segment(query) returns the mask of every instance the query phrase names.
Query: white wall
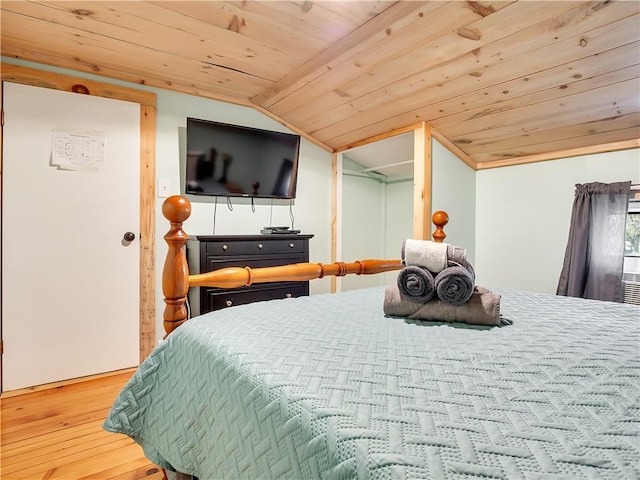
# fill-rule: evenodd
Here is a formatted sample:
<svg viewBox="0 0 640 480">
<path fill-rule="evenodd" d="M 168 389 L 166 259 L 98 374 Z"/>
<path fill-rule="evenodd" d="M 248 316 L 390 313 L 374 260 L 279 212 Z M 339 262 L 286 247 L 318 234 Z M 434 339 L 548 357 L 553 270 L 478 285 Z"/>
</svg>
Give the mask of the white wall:
<svg viewBox="0 0 640 480">
<path fill-rule="evenodd" d="M 364 168 L 344 155 L 343 159 L 342 198 L 342 259 L 349 261 L 370 258 L 385 258 L 389 259 L 400 258 L 402 241 L 412 236 L 413 208 L 413 178 L 390 177 L 368 178 L 365 174 L 354 175 L 347 172 L 358 172 Z M 397 272 L 389 272 L 381 275 L 361 276 L 348 276 L 341 279 L 341 291 L 389 284 L 396 281 Z"/>
<path fill-rule="evenodd" d="M 382 257 L 388 259 L 400 258 L 401 254 L 401 249 L 403 241 L 413 236 L 413 179 L 398 179 L 390 178 L 386 186 L 385 204 L 386 214 L 385 232 L 383 234 L 385 238 L 385 247 Z M 381 278 L 384 285 L 396 283 L 397 277 L 397 272 L 389 272 L 382 274 Z"/>
<path fill-rule="evenodd" d="M 444 228 L 446 235 L 445 242 L 454 245 L 467 248 L 467 259 L 475 266 L 476 251 L 475 249 L 476 185 L 475 178 L 477 173 L 434 139 L 432 143 L 432 213 L 443 209 L 449 216 L 449 222 Z"/>
<path fill-rule="evenodd" d="M 547 293 L 555 293 L 564 257 L 576 184 L 594 182 L 640 181 L 640 150 L 636 149 L 555 160 L 530 164 L 476 171 L 476 271 L 478 284 L 490 287 L 509 288 Z"/>
<path fill-rule="evenodd" d="M 171 194 L 181 194 L 180 155 L 184 155 L 184 130 L 187 116 L 203 119 L 293 133 L 279 123 L 251 108 L 234 105 L 185 94 L 105 78 L 80 72 L 3 57 L 3 62 L 95 80 L 153 92 L 157 95 L 156 150 L 156 178 L 169 179 L 172 187 Z M 331 228 L 331 154 L 303 138 L 301 144 L 298 176 L 297 197 L 293 205 L 295 228 L 314 235 L 310 242 L 310 262 L 330 262 Z M 248 199 L 233 199 L 233 211 L 229 211 L 225 201 L 221 198 L 217 206 L 216 225 L 216 234 L 259 234 L 261 227 L 269 224 L 271 212 L 271 200 L 256 201 L 254 213 Z M 163 237 L 169 227 L 160 210 L 164 198 L 156 198 L 156 332 L 159 339 L 163 336 L 162 317 L 164 306 L 161 285 L 162 266 L 167 249 Z M 183 228 L 190 235 L 213 235 L 213 223 L 214 203 L 201 201 L 192 203 L 192 215 Z M 289 201 L 274 201 L 272 224 L 290 225 Z M 321 293 L 330 291 L 329 278 L 310 282 L 310 294 Z"/>
<path fill-rule="evenodd" d="M 344 155 L 343 162 L 342 191 L 342 245 L 341 260 L 350 262 L 367 258 L 382 258 L 384 247 L 384 236 L 386 214 L 385 207 L 385 185 L 376 178 L 359 173 L 363 167 Z M 363 288 L 380 284 L 380 276 L 359 276 L 349 275 L 341 279 L 341 290 L 349 290 L 357 288 Z"/>
</svg>

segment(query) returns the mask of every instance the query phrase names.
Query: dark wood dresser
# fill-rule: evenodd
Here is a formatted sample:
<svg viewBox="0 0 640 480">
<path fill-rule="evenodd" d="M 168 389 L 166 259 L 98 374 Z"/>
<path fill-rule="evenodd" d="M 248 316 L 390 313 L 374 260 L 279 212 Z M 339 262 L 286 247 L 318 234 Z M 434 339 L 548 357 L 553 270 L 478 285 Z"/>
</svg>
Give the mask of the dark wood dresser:
<svg viewBox="0 0 640 480">
<path fill-rule="evenodd" d="M 314 235 L 306 234 L 269 234 L 265 235 L 209 236 L 197 236 L 187 241 L 187 255 L 190 274 L 204 273 L 222 268 L 234 266 L 242 267 L 247 266 L 252 268 L 276 266 L 309 261 L 309 240 Z M 227 307 L 259 301 L 280 298 L 296 297 L 309 294 L 309 281 L 301 282 L 272 282 L 231 289 L 203 287 L 192 287 L 189 291 L 189 302 L 192 316 Z"/>
</svg>

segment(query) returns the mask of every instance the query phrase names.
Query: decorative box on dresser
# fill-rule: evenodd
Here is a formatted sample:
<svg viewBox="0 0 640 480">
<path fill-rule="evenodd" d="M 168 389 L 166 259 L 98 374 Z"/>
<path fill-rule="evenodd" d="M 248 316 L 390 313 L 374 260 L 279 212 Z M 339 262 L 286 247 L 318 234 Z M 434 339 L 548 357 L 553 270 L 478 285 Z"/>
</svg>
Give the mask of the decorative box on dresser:
<svg viewBox="0 0 640 480">
<path fill-rule="evenodd" d="M 268 235 L 206 236 L 197 236 L 187 241 L 187 254 L 190 274 L 204 273 L 222 268 L 248 266 L 252 268 L 276 266 L 309 261 L 309 239 L 314 236 L 310 234 L 266 234 Z M 194 316 L 230 306 L 265 300 L 303 296 L 309 294 L 309 282 L 271 282 L 231 289 L 201 287 L 189 288 L 189 302 L 192 316 Z"/>
</svg>

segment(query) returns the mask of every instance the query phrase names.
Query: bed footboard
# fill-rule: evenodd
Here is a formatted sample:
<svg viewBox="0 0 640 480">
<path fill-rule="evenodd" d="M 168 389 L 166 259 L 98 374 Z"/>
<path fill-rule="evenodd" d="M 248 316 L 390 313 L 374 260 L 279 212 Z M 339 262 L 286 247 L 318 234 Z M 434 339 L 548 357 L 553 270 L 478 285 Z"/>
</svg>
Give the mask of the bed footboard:
<svg viewBox="0 0 640 480">
<path fill-rule="evenodd" d="M 170 228 L 164 238 L 168 245 L 168 250 L 164 265 L 162 280 L 162 288 L 165 301 L 164 322 L 166 336 L 187 320 L 186 300 L 189 287 L 206 287 L 235 288 L 264 282 L 305 281 L 328 276 L 344 276 L 348 274 L 367 275 L 402 269 L 401 259 L 382 260 L 378 259 L 361 260 L 349 263 L 337 262 L 329 264 L 315 263 L 302 263 L 272 267 L 257 268 L 243 267 L 229 267 L 198 275 L 189 275 L 186 253 L 186 243 L 188 236 L 182 229 L 183 222 L 189 218 L 191 211 L 191 204 L 185 197 L 175 195 L 166 199 L 162 207 L 163 214 L 170 223 Z M 449 221 L 446 212 L 439 211 L 433 214 L 433 220 L 436 227 L 433 237 L 435 242 L 442 242 L 446 236 L 442 228 Z"/>
</svg>

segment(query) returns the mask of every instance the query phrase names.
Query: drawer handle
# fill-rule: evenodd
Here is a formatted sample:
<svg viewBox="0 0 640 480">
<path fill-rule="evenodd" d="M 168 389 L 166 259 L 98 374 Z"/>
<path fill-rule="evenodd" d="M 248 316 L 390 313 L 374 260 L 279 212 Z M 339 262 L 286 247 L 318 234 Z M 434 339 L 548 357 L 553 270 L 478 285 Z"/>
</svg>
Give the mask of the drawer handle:
<svg viewBox="0 0 640 480">
<path fill-rule="evenodd" d="M 222 250 L 225 251 L 229 248 L 228 247 L 226 244 L 222 246 Z"/>
<path fill-rule="evenodd" d="M 226 306 L 228 307 L 232 306 L 232 301 L 228 300 L 226 302 Z"/>
<path fill-rule="evenodd" d="M 289 246 L 290 248 L 294 248 L 295 245 L 292 243 L 290 243 Z"/>
<path fill-rule="evenodd" d="M 258 249 L 262 249 L 263 248 L 263 244 L 259 244 L 257 245 Z"/>
<path fill-rule="evenodd" d="M 292 294 L 291 293 L 287 293 L 285 296 L 285 298 L 292 298 Z"/>
</svg>

